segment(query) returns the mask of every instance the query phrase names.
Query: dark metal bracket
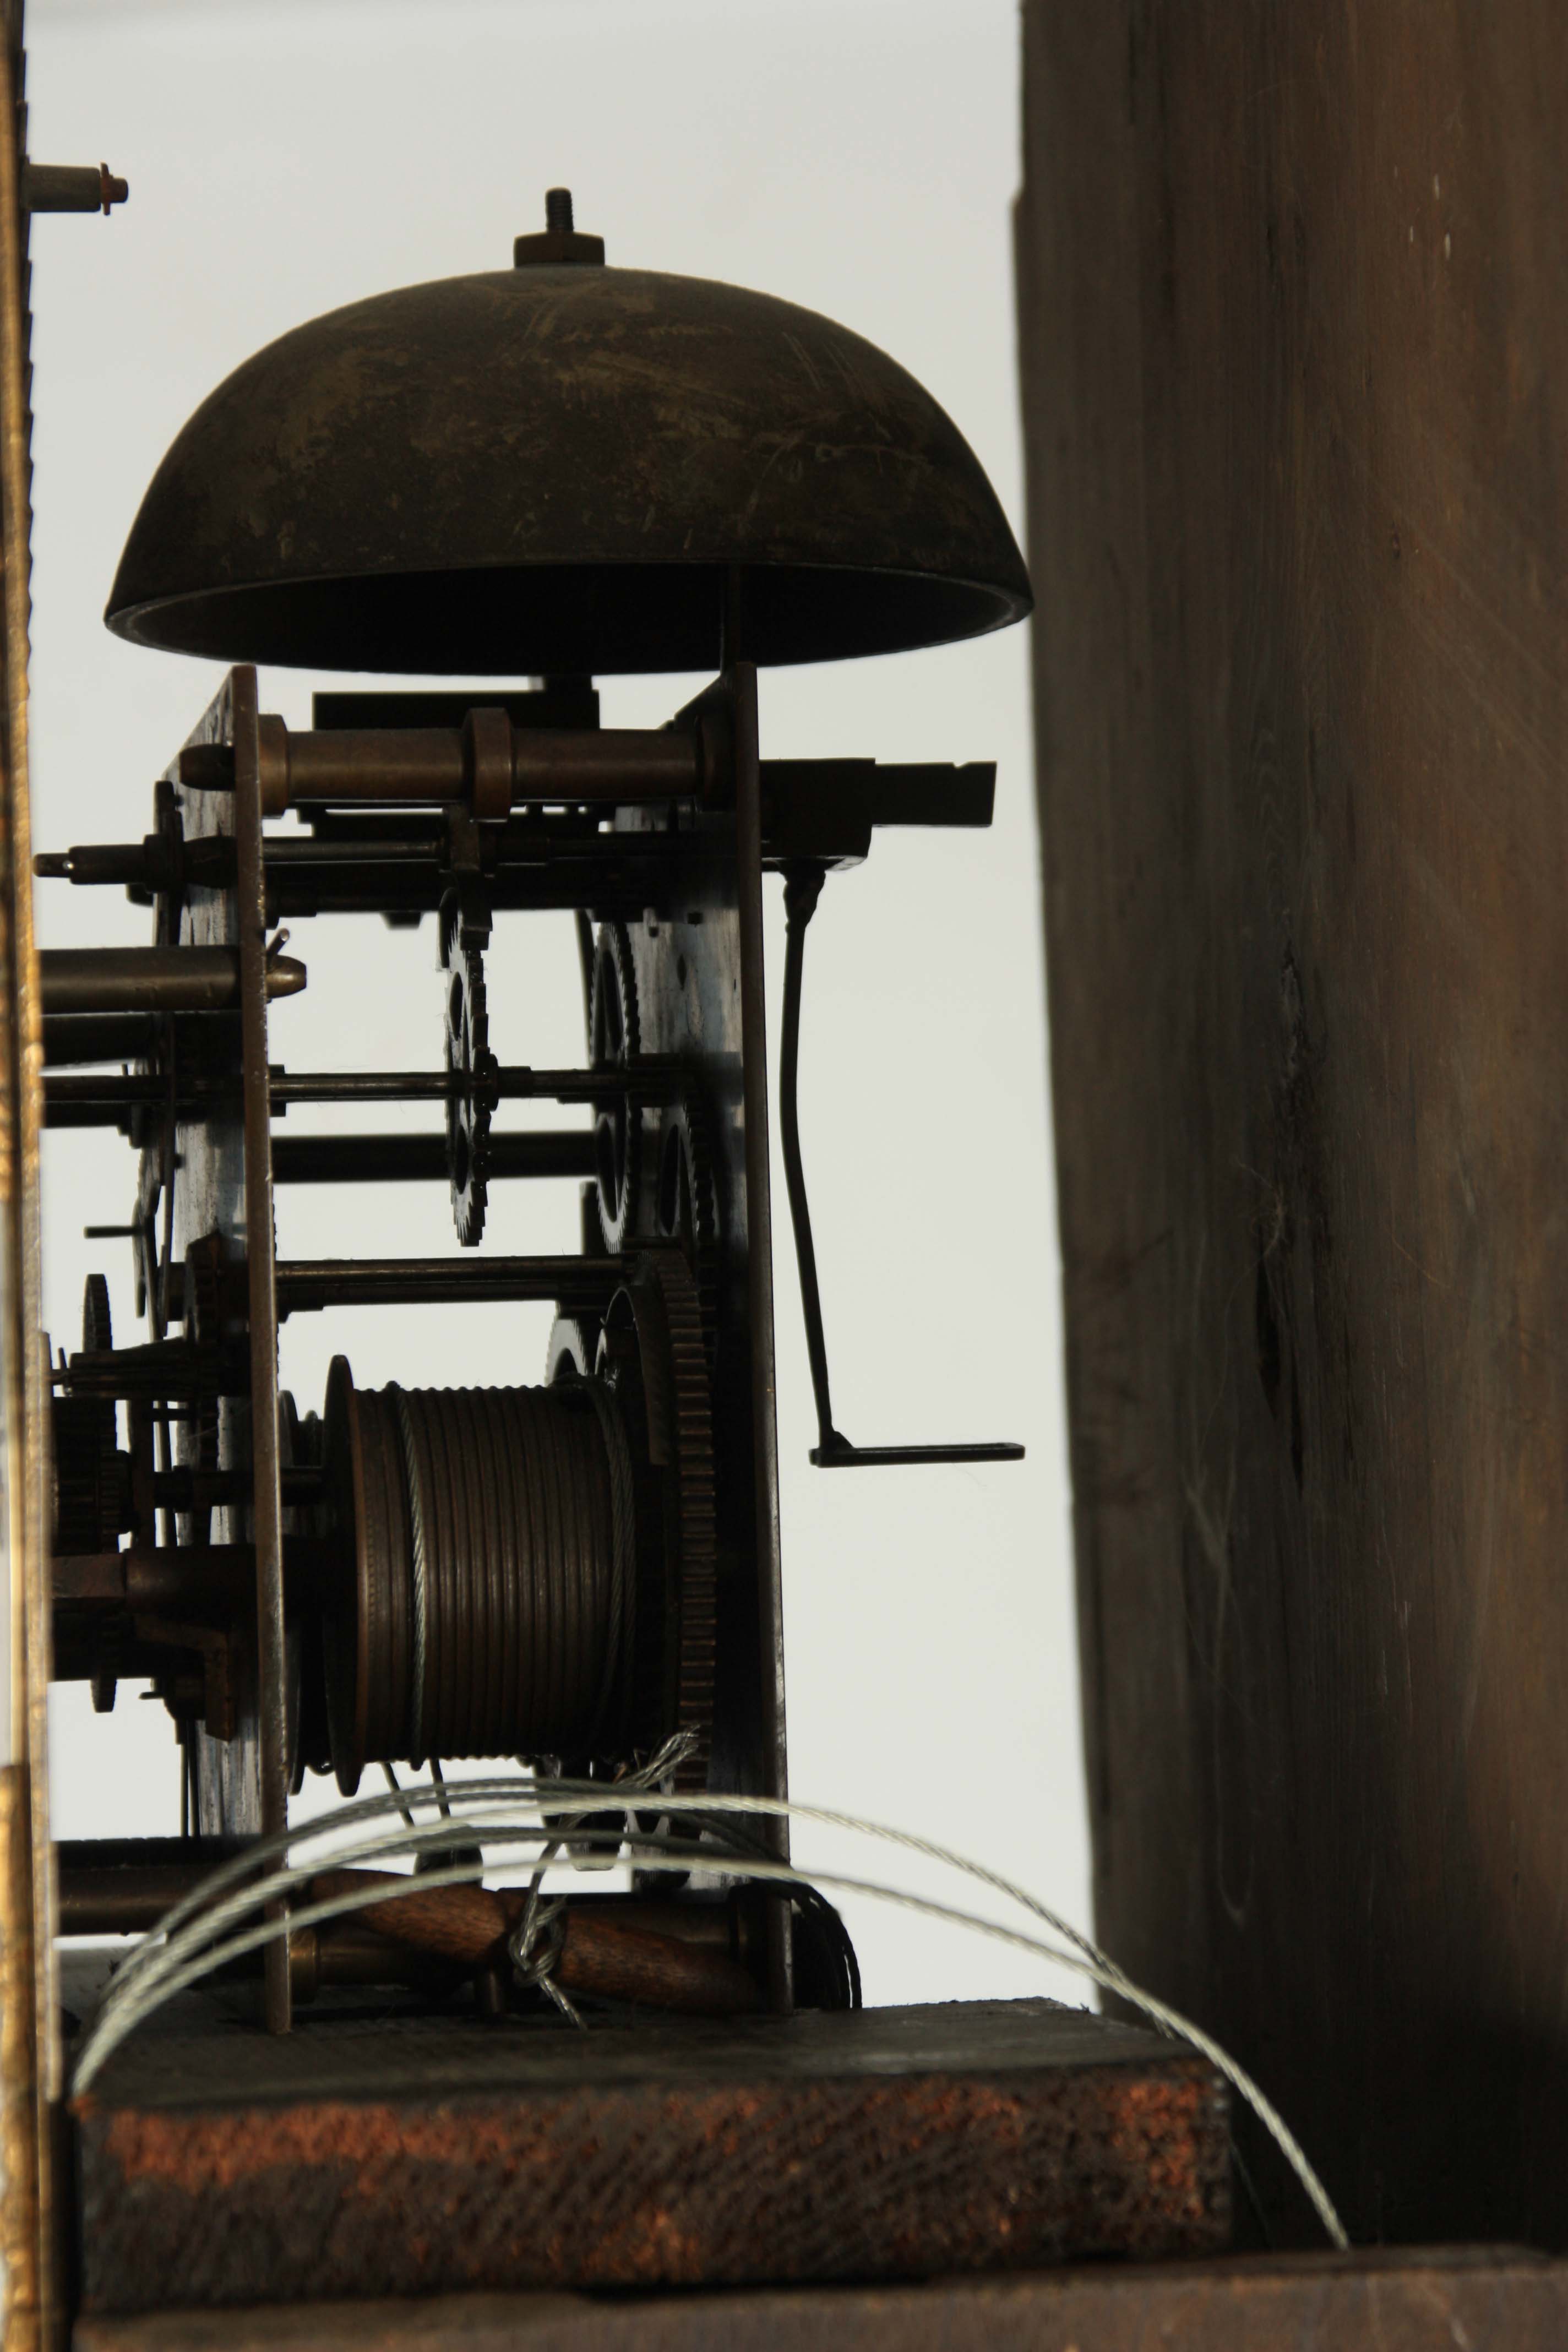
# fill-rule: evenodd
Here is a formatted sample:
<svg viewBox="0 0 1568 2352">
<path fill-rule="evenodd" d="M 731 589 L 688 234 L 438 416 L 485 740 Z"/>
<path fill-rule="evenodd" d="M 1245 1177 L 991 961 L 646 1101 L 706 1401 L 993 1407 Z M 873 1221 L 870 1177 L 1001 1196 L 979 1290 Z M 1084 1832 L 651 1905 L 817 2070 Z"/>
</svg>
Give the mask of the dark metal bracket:
<svg viewBox="0 0 1568 2352">
<path fill-rule="evenodd" d="M 860 1447 L 848 1441 L 833 1423 L 822 1309 L 800 1141 L 798 1117 L 799 1033 L 805 930 L 820 898 L 827 869 L 820 861 L 797 860 L 784 867 L 786 950 L 783 1013 L 780 1087 L 781 1136 L 819 1435 L 809 1459 L 818 1467 L 862 1467 L 1013 1461 L 1024 1459 L 1025 1447 L 1010 1442 Z"/>
</svg>

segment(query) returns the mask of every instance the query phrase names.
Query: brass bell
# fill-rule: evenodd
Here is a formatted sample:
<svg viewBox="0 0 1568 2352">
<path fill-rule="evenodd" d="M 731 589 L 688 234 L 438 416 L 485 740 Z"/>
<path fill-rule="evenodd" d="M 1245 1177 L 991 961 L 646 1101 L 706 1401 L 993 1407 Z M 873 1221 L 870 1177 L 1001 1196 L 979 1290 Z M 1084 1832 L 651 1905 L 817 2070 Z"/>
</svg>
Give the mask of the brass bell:
<svg viewBox="0 0 1568 2352">
<path fill-rule="evenodd" d="M 219 659 L 361 670 L 505 675 L 693 670 L 719 663 L 723 582 L 740 569 L 751 658 L 774 665 L 890 652 L 974 635 L 1021 618 L 1032 603 L 1025 564 L 984 472 L 948 415 L 910 374 L 860 336 L 783 299 L 713 281 L 602 266 L 603 243 L 571 229 L 567 192 L 555 191 L 547 231 L 517 240 L 514 268 L 440 280 L 355 302 L 287 333 L 236 370 L 196 411 L 165 457 L 142 504 L 121 562 L 105 617 L 132 642 Z"/>
</svg>

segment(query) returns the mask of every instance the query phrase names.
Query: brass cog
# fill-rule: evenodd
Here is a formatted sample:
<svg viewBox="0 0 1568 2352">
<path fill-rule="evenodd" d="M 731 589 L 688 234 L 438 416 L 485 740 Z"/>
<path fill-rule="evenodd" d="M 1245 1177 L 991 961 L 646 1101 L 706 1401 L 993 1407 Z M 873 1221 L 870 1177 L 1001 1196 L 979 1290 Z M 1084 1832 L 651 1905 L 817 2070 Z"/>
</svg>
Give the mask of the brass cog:
<svg viewBox="0 0 1568 2352">
<path fill-rule="evenodd" d="M 666 1105 L 661 1116 L 655 1213 L 659 1236 L 679 1243 L 689 1266 L 701 1315 L 710 1375 L 716 1358 L 721 1241 L 711 1132 L 704 1097 L 695 1084 L 683 1086 L 679 1097 Z"/>
<path fill-rule="evenodd" d="M 122 1459 L 117 1449 L 117 1406 L 111 1398 L 60 1397 L 53 1404 L 55 1509 L 54 1549 L 64 1557 L 114 1550 L 128 1516 L 128 1492 Z M 89 1275 L 84 1290 L 82 1338 L 84 1354 L 109 1352 L 113 1343 L 108 1285 L 102 1274 Z"/>
<path fill-rule="evenodd" d="M 591 1065 L 596 1068 L 629 1069 L 641 1056 L 640 1022 L 630 940 L 625 924 L 617 921 L 600 926 L 595 950 L 589 1025 Z M 596 1107 L 597 1205 L 605 1247 L 613 1254 L 625 1248 L 635 1233 L 642 1181 L 643 1108 L 623 1094 Z"/>
<path fill-rule="evenodd" d="M 447 1098 L 447 1169 L 455 1226 L 460 1244 L 476 1247 L 483 1235 L 487 1203 L 491 1099 L 489 1083 L 495 1061 L 489 1050 L 483 948 L 490 933 L 488 917 L 450 894 L 442 905 L 440 925 L 441 962 L 446 981 L 445 1058 L 448 1078 L 456 1081 Z"/>
<path fill-rule="evenodd" d="M 668 1383 L 658 1395 L 650 1386 L 647 1399 L 651 1434 L 674 1463 L 677 1475 L 673 1516 L 679 1567 L 679 1639 L 675 1727 L 694 1734 L 694 1749 L 675 1773 L 675 1786 L 681 1790 L 705 1789 L 712 1736 L 717 1637 L 717 1535 L 711 1398 L 704 1329 L 695 1285 L 680 1251 L 655 1244 L 640 1257 L 639 1273 L 651 1276 L 666 1328 Z"/>
</svg>

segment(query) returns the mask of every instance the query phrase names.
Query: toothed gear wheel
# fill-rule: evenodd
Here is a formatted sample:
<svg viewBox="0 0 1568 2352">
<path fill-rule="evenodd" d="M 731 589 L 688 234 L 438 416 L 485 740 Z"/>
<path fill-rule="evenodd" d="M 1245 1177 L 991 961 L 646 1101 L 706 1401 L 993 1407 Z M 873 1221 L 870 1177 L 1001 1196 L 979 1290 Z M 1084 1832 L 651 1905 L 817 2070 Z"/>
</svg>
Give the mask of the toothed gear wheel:
<svg viewBox="0 0 1568 2352">
<path fill-rule="evenodd" d="M 184 1320 L 186 1337 L 201 1346 L 215 1347 L 221 1337 L 223 1316 L 223 1244 L 220 1237 L 215 1234 L 206 1235 L 190 1246 L 184 1261 Z"/>
<path fill-rule="evenodd" d="M 122 1483 L 117 1445 L 115 1407 L 111 1401 L 89 1397 L 56 1399 L 53 1407 L 55 1508 L 54 1550 L 61 1556 L 81 1556 L 117 1549 L 122 1513 Z"/>
<path fill-rule="evenodd" d="M 493 1066 L 488 1035 L 488 1013 L 482 946 L 452 901 L 441 912 L 441 955 L 446 982 L 446 1066 L 448 1076 L 458 1081 L 447 1100 L 447 1169 L 455 1226 L 461 1245 L 479 1244 L 485 1226 L 489 1153 L 490 1098 L 487 1083 Z"/>
<path fill-rule="evenodd" d="M 616 921 L 600 927 L 595 950 L 590 1018 L 590 1059 L 594 1068 L 628 1068 L 641 1057 L 640 1024 L 630 941 L 625 925 Z M 643 1108 L 623 1094 L 596 1107 L 597 1207 L 606 1249 L 613 1254 L 625 1248 L 635 1231 L 642 1174 Z"/>
<path fill-rule="evenodd" d="M 661 1118 L 656 1214 L 659 1235 L 679 1243 L 690 1268 L 700 1310 L 710 1373 L 715 1359 L 720 1258 L 718 1203 L 710 1127 L 704 1098 L 695 1086 L 686 1086 L 676 1099 L 665 1106 Z"/>
<path fill-rule="evenodd" d="M 184 1262 L 184 1324 L 186 1337 L 199 1346 L 216 1347 L 222 1337 L 225 1314 L 225 1246 L 215 1232 L 190 1244 Z M 195 1401 L 191 1420 L 181 1425 L 174 1440 L 179 1465 L 209 1473 L 219 1466 L 220 1400 L 208 1396 Z M 205 1507 L 176 1515 L 180 1541 L 204 1543 L 211 1539 L 212 1510 Z"/>
<path fill-rule="evenodd" d="M 88 1276 L 84 1289 L 82 1345 L 85 1352 L 110 1351 L 113 1345 L 110 1295 L 106 1276 L 95 1272 Z"/>
<path fill-rule="evenodd" d="M 556 1315 L 546 1347 L 545 1382 L 549 1386 L 564 1378 L 591 1378 L 595 1369 L 600 1323 L 597 1317 Z"/>
<path fill-rule="evenodd" d="M 127 1498 L 121 1457 L 117 1451 L 117 1409 L 112 1400 L 86 1397 L 62 1397 L 54 1403 L 55 1550 L 65 1557 L 115 1550 L 125 1517 Z M 89 1276 L 84 1290 L 82 1343 L 84 1353 L 106 1352 L 113 1347 L 108 1284 L 102 1275 Z"/>
<path fill-rule="evenodd" d="M 653 1292 L 664 1345 L 643 1349 L 644 1398 L 652 1457 L 673 1465 L 676 1473 L 668 1523 L 677 1570 L 674 1596 L 678 1627 L 672 1684 L 663 1685 L 674 1704 L 675 1727 L 694 1734 L 694 1749 L 674 1775 L 679 1790 L 705 1788 L 712 1738 L 717 1636 L 717 1542 L 711 1394 L 702 1320 L 694 1285 L 680 1250 L 658 1243 L 641 1253 L 633 1287 Z"/>
</svg>

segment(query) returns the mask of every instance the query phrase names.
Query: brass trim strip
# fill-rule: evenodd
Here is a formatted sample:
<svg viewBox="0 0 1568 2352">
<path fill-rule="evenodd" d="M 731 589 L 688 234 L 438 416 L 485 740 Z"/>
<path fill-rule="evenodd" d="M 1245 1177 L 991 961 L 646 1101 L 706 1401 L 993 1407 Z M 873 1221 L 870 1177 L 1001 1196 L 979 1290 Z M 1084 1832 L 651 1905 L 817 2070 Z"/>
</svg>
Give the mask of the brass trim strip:
<svg viewBox="0 0 1568 2352">
<path fill-rule="evenodd" d="M 49 1391 L 44 1349 L 38 1197 L 42 1044 L 32 899 L 27 715 L 30 521 L 25 256 L 18 154 L 20 27 L 15 17 L 0 56 L 0 675 L 5 707 L 0 745 L 0 1465 L 9 1580 L 8 1724 L 0 1774 L 0 1874 L 7 1916 L 0 1938 L 0 2241 L 5 2245 L 6 2276 L 0 2291 L 0 2345 L 7 2352 L 55 2342 L 62 2315 L 57 2268 L 52 2118 L 62 2074 L 53 1948 L 54 1886 L 48 1819 L 47 1702 L 51 1636 L 48 1567 Z"/>
<path fill-rule="evenodd" d="M 40 2342 L 42 2253 L 40 2221 L 32 1879 L 28 1775 L 22 1765 L 0 1766 L 0 2340 L 5 2352 L 32 2352 Z"/>
</svg>

